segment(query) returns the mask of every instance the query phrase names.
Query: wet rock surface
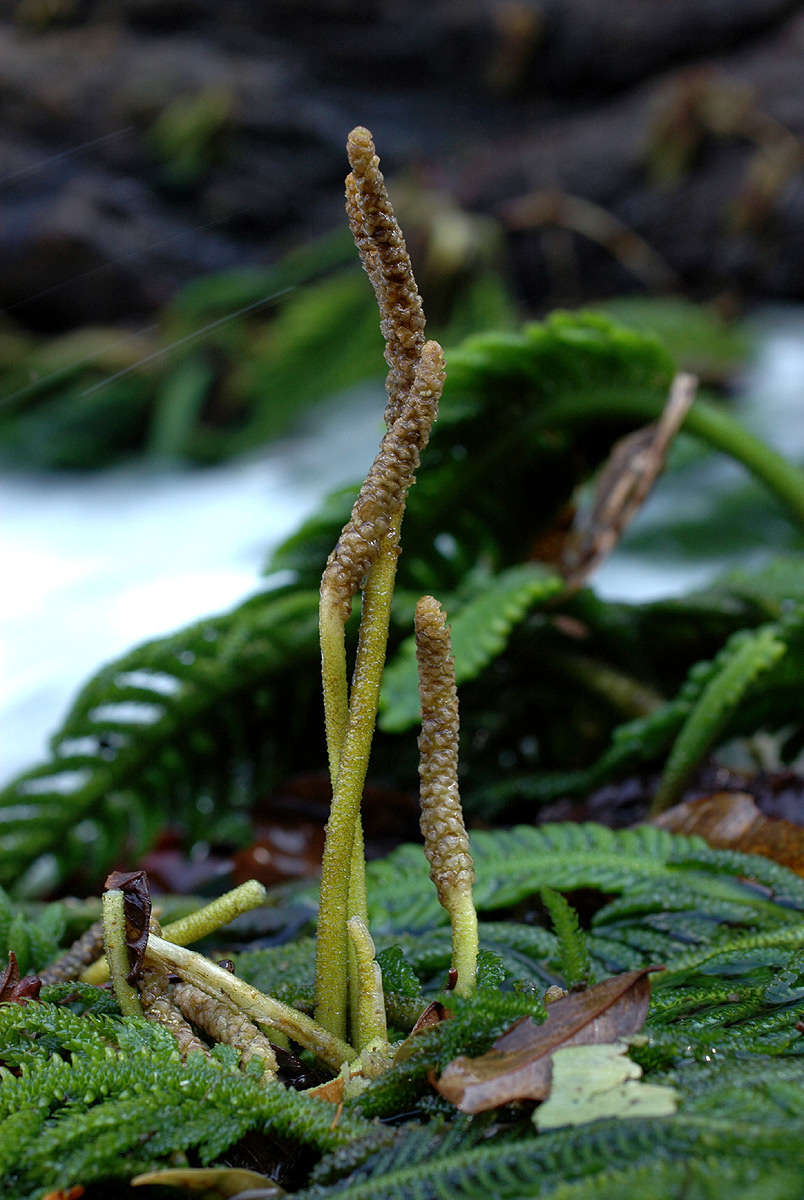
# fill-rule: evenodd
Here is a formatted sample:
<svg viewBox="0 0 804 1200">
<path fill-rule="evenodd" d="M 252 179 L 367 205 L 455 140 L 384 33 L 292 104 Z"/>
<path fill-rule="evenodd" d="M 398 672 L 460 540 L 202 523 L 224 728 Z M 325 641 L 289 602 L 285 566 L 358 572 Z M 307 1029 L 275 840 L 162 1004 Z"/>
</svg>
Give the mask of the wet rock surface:
<svg viewBox="0 0 804 1200">
<path fill-rule="evenodd" d="M 223 10 L 206 0 L 20 0 L 0 22 L 0 304 L 23 324 L 46 331 L 149 314 L 169 299 L 182 282 L 206 271 L 275 261 L 288 247 L 340 225 L 345 133 L 359 121 L 373 128 L 387 172 L 403 171 L 502 223 L 512 277 L 534 309 L 640 286 L 656 291 L 679 285 L 704 297 L 799 299 L 804 293 L 804 89 L 804 6 L 785 0 L 625 0 L 615 8 L 593 0 L 385 2 L 377 0 L 256 3 L 234 0 Z"/>
</svg>

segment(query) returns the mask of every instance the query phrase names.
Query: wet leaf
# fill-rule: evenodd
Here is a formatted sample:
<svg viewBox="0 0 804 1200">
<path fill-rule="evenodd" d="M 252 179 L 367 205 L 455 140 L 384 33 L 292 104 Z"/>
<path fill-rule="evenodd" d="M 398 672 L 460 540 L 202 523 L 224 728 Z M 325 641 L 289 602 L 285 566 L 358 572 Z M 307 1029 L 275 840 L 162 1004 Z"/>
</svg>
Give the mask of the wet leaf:
<svg viewBox="0 0 804 1200">
<path fill-rule="evenodd" d="M 406 1061 L 416 1048 L 415 1041 L 419 1034 L 451 1017 L 451 1012 L 439 1001 L 432 1001 L 423 1009 L 406 1039 L 398 1047 L 394 1056 L 394 1061 L 398 1063 Z"/>
<path fill-rule="evenodd" d="M 0 1003 L 14 1003 L 23 1004 L 29 1001 L 38 999 L 42 984 L 38 976 L 30 975 L 20 978 L 16 956 L 13 951 L 9 951 L 8 958 L 8 964 L 0 975 Z"/>
<path fill-rule="evenodd" d="M 151 900 L 147 873 L 143 869 L 133 872 L 125 872 L 113 871 L 108 875 L 104 886 L 107 891 L 118 890 L 123 892 L 126 929 L 126 942 L 128 950 L 130 969 L 127 979 L 130 983 L 134 983 L 142 967 L 148 937 L 151 912 Z"/>
<path fill-rule="evenodd" d="M 618 975 L 582 992 L 571 994 L 550 1004 L 546 1022 L 538 1026 L 531 1018 L 523 1018 L 498 1038 L 489 1052 L 476 1058 L 458 1057 L 446 1067 L 435 1086 L 439 1092 L 464 1112 L 475 1113 L 498 1107 L 516 1100 L 546 1098 L 550 1089 L 553 1053 L 564 1046 L 610 1042 L 636 1034 L 644 1022 L 650 998 L 649 973 L 660 968 L 650 967 Z"/>
<path fill-rule="evenodd" d="M 438 1001 L 431 1001 L 424 1009 L 416 1021 L 408 1037 L 413 1037 L 433 1026 L 448 1018 L 450 1014 L 444 1005 Z"/>
<path fill-rule="evenodd" d="M 553 1057 L 552 1084 L 549 1097 L 533 1115 L 534 1123 L 539 1131 L 586 1123 L 603 1118 L 620 1117 L 654 1117 L 672 1115 L 677 1107 L 677 1094 L 672 1087 L 641 1083 L 642 1068 L 626 1056 L 628 1046 L 623 1041 L 593 1045 L 569 1046 L 556 1050 Z"/>
<path fill-rule="evenodd" d="M 229 1198 L 244 1192 L 259 1191 L 260 1196 L 266 1198 L 285 1195 L 284 1190 L 267 1176 L 247 1169 L 227 1167 L 214 1168 L 172 1168 L 140 1174 L 131 1180 L 132 1186 L 153 1185 L 178 1188 L 212 1198 Z"/>
<path fill-rule="evenodd" d="M 677 804 L 655 819 L 653 823 L 674 832 L 700 835 L 714 847 L 764 855 L 804 876 L 804 827 L 780 818 L 767 817 L 761 812 L 752 796 L 746 793 L 721 792 Z"/>
</svg>

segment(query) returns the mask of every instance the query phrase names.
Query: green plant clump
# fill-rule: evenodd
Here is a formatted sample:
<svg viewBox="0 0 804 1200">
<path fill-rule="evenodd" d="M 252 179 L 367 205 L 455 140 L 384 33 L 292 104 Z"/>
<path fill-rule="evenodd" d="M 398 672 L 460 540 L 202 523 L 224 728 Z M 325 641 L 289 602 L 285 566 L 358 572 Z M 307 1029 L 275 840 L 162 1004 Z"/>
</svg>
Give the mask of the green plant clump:
<svg viewBox="0 0 804 1200">
<path fill-rule="evenodd" d="M 0 795 L 0 947 L 10 964 L 0 983 L 0 1188 L 12 1200 L 39 1200 L 58 1189 L 117 1196 L 143 1172 L 173 1171 L 154 1181 L 226 1195 L 243 1164 L 258 1172 L 256 1195 L 428 1198 L 481 1196 L 687 1200 L 735 1189 L 754 1200 L 800 1200 L 804 1164 L 804 879 L 768 857 L 724 849 L 647 824 L 616 831 L 597 823 L 531 823 L 466 832 L 462 802 L 488 825 L 503 812 L 531 816 L 538 802 L 660 768 L 656 809 L 676 800 L 707 754 L 729 739 L 775 730 L 780 761 L 800 749 L 800 676 L 804 660 L 804 568 L 786 557 L 749 576 L 735 572 L 681 600 L 628 607 L 567 586 L 559 565 L 532 561 L 571 493 L 606 458 L 615 437 L 660 415 L 673 367 L 658 341 L 591 314 L 560 314 L 518 333 L 476 335 L 448 355 L 425 337 L 421 303 L 368 130 L 351 132 L 346 212 L 379 306 L 388 364 L 386 434 L 360 493 L 339 493 L 273 556 L 271 570 L 290 570 L 291 579 L 227 613 L 137 648 L 90 679 L 52 740 L 49 760 L 13 779 Z M 35 901 L 58 887 L 95 884 L 108 868 L 151 847 L 169 818 L 187 837 L 247 844 L 251 804 L 273 781 L 326 762 L 333 792 L 321 881 L 270 896 L 254 881 L 163 927 L 152 913 L 144 872 L 113 872 L 106 881 L 101 923 L 61 958 L 82 920 L 68 904 Z M 626 1042 L 630 1071 L 674 1098 L 662 1116 L 617 1115 L 537 1132 L 533 1108 L 547 1093 L 521 1080 L 522 1054 L 552 1036 L 548 1054 L 570 1042 Z M 373 764 L 379 778 L 410 788 L 417 764 L 408 730 L 421 720 L 418 761 L 424 849 L 409 843 L 366 865 L 363 849 L 363 789 L 379 713 Z M 751 470 L 795 524 L 804 520 L 804 478 L 707 401 L 694 402 L 684 430 Z M 279 912 L 277 944 L 227 951 L 225 923 L 269 901 Z M 450 1072 L 492 1088 L 491 1102 L 472 1107 L 438 1084 Z M 160 428 L 166 446 L 194 405 L 183 395 Z M 318 715 L 321 665 L 326 735 L 315 743 L 308 733 Z M 233 962 L 188 948 L 210 935 Z M 615 1003 L 595 1009 L 615 976 L 626 979 Z"/>
</svg>

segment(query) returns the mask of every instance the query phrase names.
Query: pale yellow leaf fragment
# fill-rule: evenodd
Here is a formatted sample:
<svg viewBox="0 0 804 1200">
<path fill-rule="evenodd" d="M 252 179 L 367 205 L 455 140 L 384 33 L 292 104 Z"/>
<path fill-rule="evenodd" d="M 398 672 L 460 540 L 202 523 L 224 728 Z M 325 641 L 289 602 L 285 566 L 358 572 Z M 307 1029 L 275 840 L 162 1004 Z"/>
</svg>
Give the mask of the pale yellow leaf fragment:
<svg viewBox="0 0 804 1200">
<path fill-rule="evenodd" d="M 641 1082 L 642 1068 L 627 1056 L 628 1045 L 622 1042 L 569 1046 L 554 1052 L 552 1063 L 552 1084 L 549 1097 L 534 1113 L 534 1123 L 539 1131 L 588 1123 L 602 1118 L 655 1117 L 672 1115 L 676 1111 L 678 1095 L 672 1087 Z"/>
</svg>

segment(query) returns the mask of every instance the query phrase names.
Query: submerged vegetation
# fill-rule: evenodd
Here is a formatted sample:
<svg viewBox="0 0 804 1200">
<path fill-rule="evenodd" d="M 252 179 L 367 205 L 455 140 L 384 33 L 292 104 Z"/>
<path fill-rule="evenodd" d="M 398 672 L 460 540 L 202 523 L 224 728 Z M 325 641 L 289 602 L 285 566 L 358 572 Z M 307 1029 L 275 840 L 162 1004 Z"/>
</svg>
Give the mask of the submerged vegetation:
<svg viewBox="0 0 804 1200">
<path fill-rule="evenodd" d="M 0 982 L 0 1176 L 5 1196 L 28 1200 L 59 1194 L 120 1195 L 128 1184 L 203 1190 L 212 1196 L 384 1197 L 706 1197 L 730 1186 L 757 1200 L 799 1200 L 804 1162 L 804 879 L 768 857 L 725 849 L 648 824 L 616 831 L 594 823 L 533 823 L 539 804 L 639 776 L 644 816 L 671 806 L 716 746 L 770 731 L 777 763 L 793 763 L 801 749 L 800 682 L 804 661 L 804 569 L 800 558 L 781 557 L 755 573 L 733 572 L 688 598 L 639 606 L 603 602 L 583 581 L 566 505 L 625 433 L 661 417 L 675 368 L 659 341 L 598 314 L 560 314 L 522 331 L 477 334 L 447 354 L 425 337 L 422 304 L 367 130 L 350 134 L 346 212 L 378 303 L 388 365 L 386 434 L 361 490 L 341 490 L 273 556 L 268 573 L 290 573 L 239 608 L 135 649 L 90 679 L 52 740 L 50 759 L 12 780 L 0 795 L 0 948 L 10 963 Z M 255 801 L 284 778 L 327 762 L 332 792 L 319 898 L 309 881 L 266 892 L 255 880 L 176 920 L 153 909 L 145 871 L 111 872 L 99 907 L 39 898 L 96 888 L 110 867 L 133 863 L 167 829 L 229 847 L 248 843 Z M 684 433 L 742 463 L 798 532 L 804 524 L 804 476 L 707 399 L 691 399 Z M 408 789 L 417 775 L 413 727 L 422 720 L 418 749 L 422 839 L 365 864 L 361 812 L 373 739 L 372 778 Z M 623 467 L 595 510 L 613 515 L 591 538 L 607 545 L 631 495 L 644 493 L 664 461 L 649 433 Z M 263 912 L 273 914 L 269 945 L 249 943 Z M 326 739 L 317 735 L 321 663 Z M 471 832 L 471 822 L 520 824 Z"/>
</svg>

